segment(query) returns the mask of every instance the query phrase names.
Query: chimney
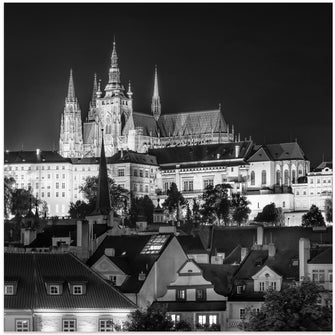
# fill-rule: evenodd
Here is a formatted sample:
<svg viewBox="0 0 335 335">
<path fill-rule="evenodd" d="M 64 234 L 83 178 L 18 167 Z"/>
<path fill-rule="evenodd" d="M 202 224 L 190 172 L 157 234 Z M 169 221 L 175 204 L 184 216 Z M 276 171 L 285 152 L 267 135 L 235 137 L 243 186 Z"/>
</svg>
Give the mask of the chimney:
<svg viewBox="0 0 335 335">
<path fill-rule="evenodd" d="M 123 148 L 121 148 L 120 159 L 123 159 Z"/>
<path fill-rule="evenodd" d="M 36 154 L 38 157 L 39 158 L 41 151 L 41 150 L 37 148 L 36 150 Z"/>
<path fill-rule="evenodd" d="M 268 256 L 270 257 L 274 257 L 276 252 L 276 249 L 274 243 L 270 242 L 268 245 Z"/>
<path fill-rule="evenodd" d="M 82 222 L 83 221 L 79 220 L 77 222 L 77 247 L 81 247 L 82 245 Z"/>
<path fill-rule="evenodd" d="M 303 281 L 306 276 L 307 278 L 307 262 L 310 258 L 310 240 L 306 238 L 300 238 L 299 241 L 299 275 L 300 281 Z"/>
<path fill-rule="evenodd" d="M 258 226 L 257 229 L 257 245 L 263 245 L 263 238 L 264 230 L 263 226 Z"/>
<path fill-rule="evenodd" d="M 235 158 L 238 158 L 239 156 L 240 150 L 240 146 L 239 145 L 235 145 Z"/>
<path fill-rule="evenodd" d="M 138 280 L 140 281 L 144 281 L 146 277 L 146 274 L 142 271 L 141 271 L 138 276 Z"/>
<path fill-rule="evenodd" d="M 115 256 L 115 249 L 113 248 L 106 248 L 104 252 L 106 256 L 113 257 Z"/>
<path fill-rule="evenodd" d="M 244 260 L 248 253 L 248 248 L 242 247 L 241 250 L 241 262 L 240 260 L 241 264 L 243 260 Z"/>
</svg>

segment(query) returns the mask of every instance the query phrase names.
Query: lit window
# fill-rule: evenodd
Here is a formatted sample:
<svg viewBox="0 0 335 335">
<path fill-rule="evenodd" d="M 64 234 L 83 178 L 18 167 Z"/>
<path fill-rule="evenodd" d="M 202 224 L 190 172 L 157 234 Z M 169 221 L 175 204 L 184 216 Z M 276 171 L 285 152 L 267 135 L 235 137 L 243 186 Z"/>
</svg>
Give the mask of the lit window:
<svg viewBox="0 0 335 335">
<path fill-rule="evenodd" d="M 184 289 L 177 289 L 176 292 L 176 300 L 186 300 L 186 290 Z"/>
<path fill-rule="evenodd" d="M 149 177 L 149 173 L 148 170 L 145 170 L 145 177 L 148 178 Z"/>
<path fill-rule="evenodd" d="M 259 282 L 259 291 L 264 291 L 265 289 L 265 283 L 263 282 Z"/>
<path fill-rule="evenodd" d="M 59 166 L 56 166 L 56 170 L 59 170 Z"/>
<path fill-rule="evenodd" d="M 204 315 L 198 315 L 198 324 L 203 325 L 207 324 L 206 323 L 206 314 L 202 314 Z"/>
<path fill-rule="evenodd" d="M 189 180 L 191 181 L 184 181 L 184 191 L 193 191 L 193 180 Z"/>
<path fill-rule="evenodd" d="M 171 314 L 170 316 L 173 323 L 177 323 L 180 322 L 180 314 Z"/>
<path fill-rule="evenodd" d="M 311 177 L 310 182 L 312 185 L 313 183 L 313 179 Z"/>
<path fill-rule="evenodd" d="M 143 192 L 143 186 L 144 185 L 140 184 L 140 192 Z"/>
<path fill-rule="evenodd" d="M 60 292 L 59 287 L 58 285 L 50 285 L 49 290 L 49 294 L 52 295 L 59 295 Z"/>
<path fill-rule="evenodd" d="M 99 331 L 104 332 L 112 332 L 114 328 L 114 324 L 112 320 L 108 319 L 104 320 L 99 320 Z"/>
<path fill-rule="evenodd" d="M 62 166 L 62 169 L 65 170 L 65 166 Z"/>
<path fill-rule="evenodd" d="M 332 282 L 332 270 L 328 270 L 329 282 Z"/>
<path fill-rule="evenodd" d="M 51 175 L 49 174 L 47 176 L 49 180 L 51 177 Z"/>
<path fill-rule="evenodd" d="M 262 185 L 266 184 L 266 171 L 264 170 L 262 170 L 261 175 L 261 179 Z"/>
<path fill-rule="evenodd" d="M 58 191 L 57 193 L 56 191 L 56 197 L 60 196 L 59 195 Z"/>
<path fill-rule="evenodd" d="M 134 169 L 134 176 L 138 177 L 136 176 L 138 176 L 138 172 L 137 169 Z"/>
<path fill-rule="evenodd" d="M 73 294 L 76 295 L 81 295 L 83 294 L 83 290 L 82 285 L 74 285 L 73 288 Z"/>
<path fill-rule="evenodd" d="M 145 246 L 141 252 L 141 254 L 155 254 L 159 253 L 162 248 L 166 242 L 168 238 L 168 235 L 154 235 L 156 236 L 152 236 Z"/>
<path fill-rule="evenodd" d="M 204 289 L 196 289 L 196 300 L 201 301 L 206 300 L 206 290 Z"/>
<path fill-rule="evenodd" d="M 117 276 L 113 275 L 110 276 L 110 280 L 112 284 L 112 285 L 116 286 L 116 284 Z"/>
<path fill-rule="evenodd" d="M 56 189 L 59 189 L 59 184 L 60 183 L 56 182 Z"/>
<path fill-rule="evenodd" d="M 56 179 L 59 179 L 59 174 L 56 174 Z"/>
<path fill-rule="evenodd" d="M 217 315 L 209 315 L 209 323 L 210 325 L 215 324 L 217 324 Z"/>
<path fill-rule="evenodd" d="M 283 208 L 285 208 L 285 201 L 283 201 Z"/>
<path fill-rule="evenodd" d="M 118 169 L 118 176 L 121 177 L 125 175 L 124 169 Z"/>
<path fill-rule="evenodd" d="M 65 197 L 65 192 L 62 192 L 62 197 Z"/>
<path fill-rule="evenodd" d="M 5 295 L 13 295 L 14 293 L 14 286 L 12 285 L 5 285 Z"/>
<path fill-rule="evenodd" d="M 75 332 L 76 330 L 76 320 L 74 319 L 69 319 L 67 320 L 63 320 L 63 327 L 62 331 L 65 332 Z"/>
<path fill-rule="evenodd" d="M 29 330 L 29 320 L 16 320 L 15 325 L 15 331 L 18 332 L 28 332 Z"/>
<path fill-rule="evenodd" d="M 50 192 L 48 192 L 47 195 L 47 197 L 50 197 Z"/>
<path fill-rule="evenodd" d="M 65 189 L 65 183 L 62 183 L 62 189 Z"/>
<path fill-rule="evenodd" d="M 145 192 L 148 193 L 149 192 L 148 185 L 145 185 Z"/>
<path fill-rule="evenodd" d="M 252 171 L 250 177 L 251 181 L 251 185 L 255 185 L 255 173 L 256 172 Z"/>
<path fill-rule="evenodd" d="M 320 179 L 317 179 L 317 183 L 319 184 L 320 183 Z"/>
</svg>

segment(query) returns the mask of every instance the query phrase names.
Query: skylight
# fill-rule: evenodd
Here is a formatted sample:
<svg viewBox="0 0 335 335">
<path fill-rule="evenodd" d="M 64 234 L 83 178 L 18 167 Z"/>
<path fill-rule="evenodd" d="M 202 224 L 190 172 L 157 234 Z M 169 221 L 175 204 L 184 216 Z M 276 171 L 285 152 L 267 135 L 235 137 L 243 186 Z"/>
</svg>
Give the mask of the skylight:
<svg viewBox="0 0 335 335">
<path fill-rule="evenodd" d="M 158 254 L 164 245 L 168 238 L 168 235 L 154 235 L 156 236 L 152 236 L 145 246 L 141 252 L 141 254 Z"/>
</svg>

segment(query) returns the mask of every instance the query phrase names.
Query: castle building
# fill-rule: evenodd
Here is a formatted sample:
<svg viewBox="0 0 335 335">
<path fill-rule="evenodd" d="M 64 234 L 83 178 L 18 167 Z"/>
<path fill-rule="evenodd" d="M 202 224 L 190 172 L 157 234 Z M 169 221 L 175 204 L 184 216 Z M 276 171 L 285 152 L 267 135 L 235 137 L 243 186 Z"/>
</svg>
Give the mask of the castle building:
<svg viewBox="0 0 335 335">
<path fill-rule="evenodd" d="M 112 156 L 119 150 L 130 150 L 138 152 L 145 152 L 150 148 L 161 148 L 171 146 L 184 146 L 194 144 L 223 143 L 239 140 L 239 135 L 234 133 L 234 126 L 230 128 L 224 118 L 220 107 L 213 110 L 171 114 L 162 113 L 162 107 L 160 102 L 157 65 L 155 69 L 154 86 L 151 108 L 151 114 L 135 111 L 133 107 L 133 93 L 129 82 L 127 93 L 122 84 L 115 41 L 114 40 L 110 67 L 108 75 L 108 82 L 102 93 L 101 81 L 97 82 L 96 74 L 94 78 L 92 96 L 86 120 L 82 125 L 81 120 L 82 116 L 78 101 L 75 95 L 73 74 L 71 69 L 68 90 L 68 94 L 65 100 L 65 106 L 61 118 L 61 125 L 59 145 L 59 152 L 61 156 L 74 158 L 91 157 L 99 157 L 101 144 L 101 129 L 104 130 L 106 157 Z"/>
</svg>

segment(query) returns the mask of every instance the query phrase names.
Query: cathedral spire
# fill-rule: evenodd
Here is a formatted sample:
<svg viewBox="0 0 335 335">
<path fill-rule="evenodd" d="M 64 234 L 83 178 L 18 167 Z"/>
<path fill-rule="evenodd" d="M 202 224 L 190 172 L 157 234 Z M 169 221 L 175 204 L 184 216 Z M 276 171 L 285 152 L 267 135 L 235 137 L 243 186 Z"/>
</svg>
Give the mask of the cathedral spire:
<svg viewBox="0 0 335 335">
<path fill-rule="evenodd" d="M 97 81 L 97 77 L 96 72 L 94 75 L 93 88 L 91 104 L 91 107 L 94 108 L 96 107 L 96 100 L 98 88 Z"/>
<path fill-rule="evenodd" d="M 68 88 L 67 101 L 71 102 L 75 102 L 75 92 L 73 78 L 73 72 L 71 67 L 70 72 L 69 83 Z"/>
<path fill-rule="evenodd" d="M 153 95 L 152 99 L 151 110 L 156 121 L 158 121 L 159 118 L 161 113 L 161 107 L 159 94 L 158 83 L 157 64 L 155 67 L 154 87 Z"/>
<path fill-rule="evenodd" d="M 111 56 L 111 66 L 109 70 L 109 79 L 108 83 L 105 88 L 106 94 L 108 95 L 112 95 L 120 93 L 123 89 L 120 78 L 120 71 L 118 65 L 118 58 L 116 50 L 116 45 L 115 38 L 114 38 L 112 55 Z"/>
<path fill-rule="evenodd" d="M 98 183 L 98 188 L 96 204 L 95 208 L 94 213 L 90 214 L 99 214 L 108 215 L 111 209 L 110 199 L 109 186 L 108 181 L 107 166 L 104 147 L 104 143 L 103 130 L 102 128 L 102 139 L 101 150 L 99 170 Z"/>
</svg>

